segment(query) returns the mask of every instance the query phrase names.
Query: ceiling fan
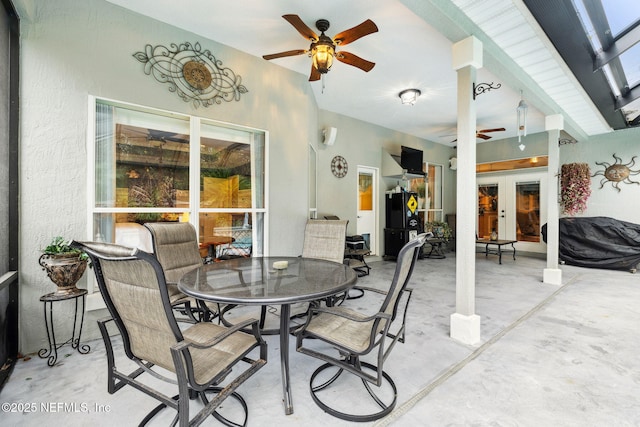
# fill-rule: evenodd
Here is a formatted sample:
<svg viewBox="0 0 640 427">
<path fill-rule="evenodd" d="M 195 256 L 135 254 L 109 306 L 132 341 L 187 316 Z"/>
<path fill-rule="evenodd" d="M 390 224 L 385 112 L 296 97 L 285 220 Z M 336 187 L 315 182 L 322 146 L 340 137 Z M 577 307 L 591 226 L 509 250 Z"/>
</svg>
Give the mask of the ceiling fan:
<svg viewBox="0 0 640 427">
<path fill-rule="evenodd" d="M 507 130 L 504 128 L 493 128 L 491 129 L 486 129 L 478 130 L 476 133 L 476 138 L 485 140 L 489 140 L 493 137 L 485 134 L 487 133 L 496 132 L 501 132 Z M 457 141 L 457 139 L 452 140 L 454 141 L 450 141 L 453 143 Z"/>
<path fill-rule="evenodd" d="M 332 38 L 325 35 L 330 25 L 329 21 L 325 19 L 316 20 L 316 27 L 321 32 L 320 37 L 303 22 L 298 15 L 289 14 L 283 16 L 303 37 L 312 42 L 308 50 L 292 50 L 263 56 L 264 60 L 307 54 L 313 59 L 309 81 L 316 81 L 320 79 L 322 74 L 326 74 L 332 66 L 334 57 L 341 62 L 361 69 L 368 73 L 376 64 L 363 59 L 349 52 L 343 51 L 336 52 L 336 47 L 346 45 L 362 37 L 378 31 L 376 24 L 369 19 L 354 27 L 337 34 Z"/>
</svg>

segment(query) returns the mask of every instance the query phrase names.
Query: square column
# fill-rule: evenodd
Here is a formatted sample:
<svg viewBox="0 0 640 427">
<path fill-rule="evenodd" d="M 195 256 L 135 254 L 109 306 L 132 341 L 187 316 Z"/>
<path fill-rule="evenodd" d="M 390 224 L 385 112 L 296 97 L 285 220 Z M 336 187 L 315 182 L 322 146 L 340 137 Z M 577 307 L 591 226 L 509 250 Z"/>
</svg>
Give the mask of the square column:
<svg viewBox="0 0 640 427">
<path fill-rule="evenodd" d="M 559 267 L 558 263 L 559 255 L 559 207 L 557 190 L 559 187 L 558 183 L 559 179 L 558 174 L 560 170 L 559 159 L 559 142 L 560 130 L 563 129 L 564 123 L 562 115 L 557 114 L 545 117 L 545 129 L 548 134 L 548 166 L 547 175 L 549 191 L 547 197 L 547 267 L 543 272 L 543 282 L 556 285 L 562 285 L 562 271 Z"/>
<path fill-rule="evenodd" d="M 456 313 L 451 315 L 450 330 L 451 337 L 465 344 L 472 345 L 480 342 L 480 317 L 475 314 L 475 234 L 476 214 L 475 210 L 477 194 L 476 185 L 476 111 L 473 96 L 473 87 L 476 77 L 476 69 L 482 67 L 482 42 L 471 36 L 453 45 L 453 67 L 457 72 L 457 114 L 458 118 L 457 127 L 457 188 L 456 209 L 457 221 L 456 244 Z"/>
</svg>

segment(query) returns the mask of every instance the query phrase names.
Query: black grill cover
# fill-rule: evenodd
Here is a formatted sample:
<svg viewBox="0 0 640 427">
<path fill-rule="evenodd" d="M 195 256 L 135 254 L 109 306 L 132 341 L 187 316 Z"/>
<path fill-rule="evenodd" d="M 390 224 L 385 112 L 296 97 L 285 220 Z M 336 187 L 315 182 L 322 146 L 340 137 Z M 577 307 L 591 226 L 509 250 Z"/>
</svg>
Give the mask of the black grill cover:
<svg viewBox="0 0 640 427">
<path fill-rule="evenodd" d="M 640 225 L 607 217 L 580 217 L 576 218 L 559 218 L 559 258 L 567 264 L 584 267 L 621 270 L 634 270 L 640 262 Z M 547 242 L 547 223 L 542 228 L 543 240 Z"/>
</svg>

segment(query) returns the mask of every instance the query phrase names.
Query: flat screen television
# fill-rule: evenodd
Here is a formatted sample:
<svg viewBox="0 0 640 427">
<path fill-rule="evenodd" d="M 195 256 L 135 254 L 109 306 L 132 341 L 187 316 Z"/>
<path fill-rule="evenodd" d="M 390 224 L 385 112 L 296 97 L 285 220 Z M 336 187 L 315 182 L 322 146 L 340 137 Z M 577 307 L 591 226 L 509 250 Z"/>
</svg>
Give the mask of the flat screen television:
<svg viewBox="0 0 640 427">
<path fill-rule="evenodd" d="M 409 147 L 401 146 L 401 159 L 400 164 L 402 168 L 407 170 L 408 173 L 424 175 L 423 168 L 423 151 L 415 149 Z"/>
</svg>

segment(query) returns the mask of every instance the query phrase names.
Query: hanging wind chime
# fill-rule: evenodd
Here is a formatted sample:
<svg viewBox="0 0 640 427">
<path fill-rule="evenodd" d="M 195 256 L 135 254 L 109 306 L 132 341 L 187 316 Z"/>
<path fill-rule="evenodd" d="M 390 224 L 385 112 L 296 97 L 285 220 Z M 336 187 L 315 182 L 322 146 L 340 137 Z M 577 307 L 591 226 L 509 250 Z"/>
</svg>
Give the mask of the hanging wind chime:
<svg viewBox="0 0 640 427">
<path fill-rule="evenodd" d="M 522 96 L 522 90 L 521 93 L 521 99 L 518 105 L 517 110 L 517 126 L 518 142 L 520 143 L 519 147 L 521 151 L 524 151 L 525 145 L 521 141 L 522 136 L 527 136 L 527 126 L 526 122 L 528 107 L 527 103 L 524 100 Z"/>
</svg>

